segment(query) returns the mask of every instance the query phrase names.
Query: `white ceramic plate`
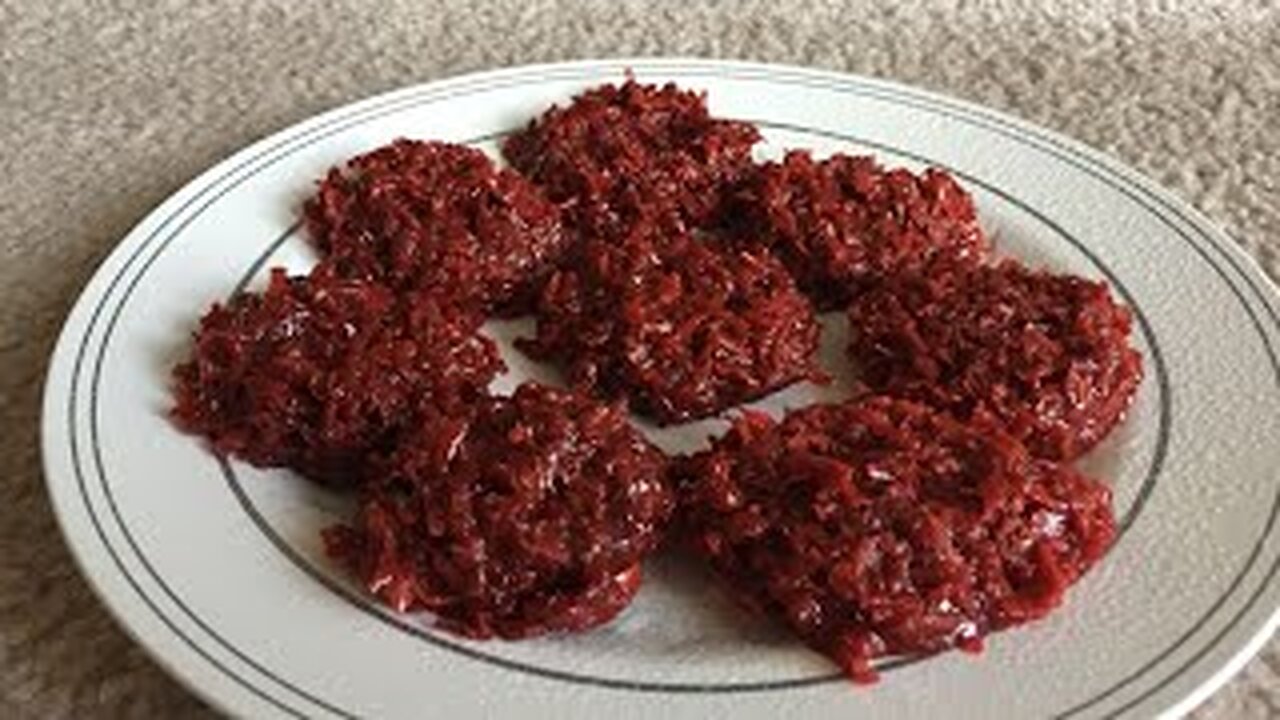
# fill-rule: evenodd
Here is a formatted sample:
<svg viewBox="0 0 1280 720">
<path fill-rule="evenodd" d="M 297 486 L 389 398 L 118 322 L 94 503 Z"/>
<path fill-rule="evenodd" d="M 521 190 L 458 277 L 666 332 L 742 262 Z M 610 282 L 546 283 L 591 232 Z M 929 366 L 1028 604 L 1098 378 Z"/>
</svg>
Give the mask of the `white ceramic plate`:
<svg viewBox="0 0 1280 720">
<path fill-rule="evenodd" d="M 1116 161 L 1050 132 L 968 104 L 884 82 L 796 68 L 686 60 L 634 60 L 528 67 L 469 76 L 394 92 L 321 115 L 251 146 L 188 184 L 142 222 L 103 264 L 69 317 L 53 358 L 45 396 L 43 439 L 48 486 L 68 542 L 105 604 L 169 670 L 206 698 L 234 714 L 259 717 L 509 717 L 536 718 L 853 717 L 868 711 L 884 717 L 1143 717 L 1188 709 L 1231 675 L 1272 633 L 1280 603 L 1280 534 L 1275 527 L 1280 504 L 1280 298 L 1258 269 L 1201 215 Z M 993 637 L 985 654 L 887 663 L 879 686 L 856 688 L 836 678 L 830 665 L 771 629 L 743 620 L 695 568 L 668 559 L 653 563 L 640 598 L 616 623 L 582 636 L 511 643 L 463 641 L 378 609 L 323 556 L 316 531 L 344 514 L 344 502 L 288 474 L 220 462 L 166 421 L 168 370 L 185 351 L 193 324 L 208 305 L 244 285 L 260 285 L 272 264 L 304 269 L 313 259 L 296 226 L 298 206 L 327 167 L 399 136 L 445 139 L 495 149 L 495 140 L 587 85 L 620 80 L 628 66 L 644 81 L 670 80 L 709 92 L 713 112 L 759 124 L 769 157 L 788 147 L 874 152 L 889 163 L 947 167 L 971 190 L 1000 249 L 1036 264 L 1107 279 L 1137 314 L 1136 336 L 1148 371 L 1130 418 L 1085 464 L 1112 481 L 1123 534 L 1108 557 L 1071 592 L 1067 606 L 1044 622 Z M 668 448 L 695 447 L 717 422 L 659 434 Z M 795 388 L 764 403 L 770 410 L 813 400 L 817 389 Z M 504 387 L 538 371 L 503 344 L 513 372 L 498 382 Z M 840 323 L 829 323 L 825 346 L 838 357 Z M 491 328 L 503 339 L 528 330 L 518 322 Z"/>
</svg>

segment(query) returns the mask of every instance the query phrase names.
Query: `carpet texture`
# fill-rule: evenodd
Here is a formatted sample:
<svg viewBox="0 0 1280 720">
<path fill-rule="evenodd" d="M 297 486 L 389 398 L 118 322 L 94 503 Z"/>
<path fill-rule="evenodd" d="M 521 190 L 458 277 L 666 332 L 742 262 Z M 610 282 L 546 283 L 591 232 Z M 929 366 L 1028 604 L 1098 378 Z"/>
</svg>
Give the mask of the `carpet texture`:
<svg viewBox="0 0 1280 720">
<path fill-rule="evenodd" d="M 0 718 L 195 717 L 213 714 L 161 672 L 105 614 L 75 570 L 59 536 L 44 494 L 38 455 L 38 405 L 45 364 L 60 323 L 94 267 L 149 209 L 207 166 L 241 146 L 320 110 L 402 85 L 511 64 L 618 55 L 692 55 L 793 63 L 886 77 L 966 98 L 1060 130 L 1136 165 L 1217 220 L 1276 276 L 1280 278 L 1280 5 L 1274 2 L 828 2 L 797 0 L 754 2 L 553 2 L 548 0 L 243 2 L 62 2 L 0 0 Z M 1260 657 L 1196 712 L 1202 718 L 1280 718 L 1280 642 L 1274 641 Z"/>
</svg>

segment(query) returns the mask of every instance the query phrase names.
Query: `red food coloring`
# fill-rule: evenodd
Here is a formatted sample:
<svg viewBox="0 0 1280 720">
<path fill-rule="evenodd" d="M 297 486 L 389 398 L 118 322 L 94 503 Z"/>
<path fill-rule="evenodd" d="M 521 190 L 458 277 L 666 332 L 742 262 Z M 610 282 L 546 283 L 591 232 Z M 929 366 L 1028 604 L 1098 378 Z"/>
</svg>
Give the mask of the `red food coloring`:
<svg viewBox="0 0 1280 720">
<path fill-rule="evenodd" d="M 1032 458 L 1019 442 L 998 430 L 956 420 L 922 405 L 881 396 L 838 405 L 817 405 L 791 412 L 780 423 L 760 414 L 745 414 L 711 449 L 688 458 L 678 469 L 682 529 L 689 546 L 712 566 L 731 588 L 831 658 L 856 682 L 875 681 L 874 659 L 890 655 L 931 653 L 954 647 L 977 651 L 987 633 L 1040 618 L 1060 604 L 1066 589 L 1103 555 L 1115 533 L 1108 488 L 1060 464 Z"/>
<path fill-rule="evenodd" d="M 927 402 L 963 417 L 989 416 L 1026 444 L 1035 455 L 1069 461 L 1093 447 L 1124 417 L 1143 375 L 1141 356 L 1130 344 L 1131 313 L 1115 302 L 1105 284 L 1073 276 L 1032 271 L 1010 260 L 998 265 L 895 275 L 854 301 L 849 310 L 851 328 L 850 353 L 866 383 L 875 390 Z"/>
<path fill-rule="evenodd" d="M 429 418 L 402 436 L 399 445 L 379 467 L 354 525 L 327 532 L 330 551 L 348 563 L 374 594 L 399 611 L 426 610 L 435 614 L 445 628 L 472 637 L 521 638 L 545 633 L 583 630 L 610 620 L 627 605 L 639 587 L 641 560 L 658 545 L 674 501 L 665 479 L 666 458 L 631 427 L 621 410 L 572 392 L 526 383 L 511 398 L 487 397 L 457 415 Z"/>
</svg>

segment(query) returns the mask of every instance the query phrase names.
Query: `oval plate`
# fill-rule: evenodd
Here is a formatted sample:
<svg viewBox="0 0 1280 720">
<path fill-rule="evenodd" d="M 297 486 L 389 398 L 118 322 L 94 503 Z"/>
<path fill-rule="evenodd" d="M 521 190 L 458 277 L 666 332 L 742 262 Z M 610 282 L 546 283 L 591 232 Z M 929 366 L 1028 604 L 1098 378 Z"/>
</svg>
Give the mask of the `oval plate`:
<svg viewBox="0 0 1280 720">
<path fill-rule="evenodd" d="M 1047 716 L 1085 718 L 1184 712 L 1226 680 L 1269 636 L 1277 622 L 1280 489 L 1280 298 L 1256 266 L 1204 217 L 1130 169 L 1071 140 L 973 105 L 885 82 L 797 68 L 690 60 L 622 60 L 527 67 L 463 77 L 394 92 L 323 114 L 255 144 L 215 167 L 172 196 L 134 229 L 100 268 L 70 315 L 54 354 L 45 392 L 43 446 L 48 486 L 64 533 L 86 576 L 117 617 L 169 670 L 210 701 L 236 715 L 260 717 L 691 717 L 850 717 L 863 710 L 889 717 Z M 1129 419 L 1084 465 L 1112 483 L 1123 534 L 1107 558 L 1074 589 L 1065 608 L 1043 622 L 995 636 L 979 658 L 955 652 L 925 661 L 888 661 L 879 686 L 857 689 L 835 676 L 830 665 L 775 631 L 742 618 L 696 568 L 668 558 L 653 563 L 639 600 L 615 623 L 583 636 L 512 643 L 462 641 L 376 607 L 323 556 L 317 529 L 344 516 L 347 503 L 293 476 L 220 461 L 166 422 L 168 370 L 185 352 L 194 323 L 210 303 L 262 282 L 273 264 L 303 270 L 314 260 L 297 226 L 298 208 L 327 167 L 400 136 L 441 139 L 495 149 L 497 141 L 544 109 L 591 85 L 620 80 L 629 67 L 641 81 L 667 81 L 708 92 L 713 113 L 758 123 L 765 136 L 764 158 L 791 147 L 876 153 L 885 163 L 948 168 L 972 191 L 997 248 L 1034 264 L 1108 280 L 1133 311 L 1147 375 Z M 509 338 L 528 331 L 527 321 L 490 325 L 513 371 L 497 382 L 504 388 L 543 371 L 510 350 Z M 670 450 L 695 447 L 724 422 L 710 421 L 653 434 Z M 841 393 L 838 383 L 826 389 L 795 387 L 760 404 L 770 411 Z M 841 323 L 827 319 L 826 355 L 839 357 Z"/>
</svg>

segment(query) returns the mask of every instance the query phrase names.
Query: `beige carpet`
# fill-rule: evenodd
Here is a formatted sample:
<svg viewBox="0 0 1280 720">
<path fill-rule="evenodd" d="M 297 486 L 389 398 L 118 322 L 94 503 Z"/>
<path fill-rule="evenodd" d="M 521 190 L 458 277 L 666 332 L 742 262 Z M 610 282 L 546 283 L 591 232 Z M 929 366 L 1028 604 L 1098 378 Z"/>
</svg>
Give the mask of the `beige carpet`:
<svg viewBox="0 0 1280 720">
<path fill-rule="evenodd" d="M 469 71 L 530 62 L 610 55 L 699 55 L 796 63 L 894 78 L 984 103 L 1065 132 L 1117 155 L 1155 177 L 1214 217 L 1280 278 L 1280 7 L 1274 2 L 828 2 L 789 0 L 758 2 L 552 2 L 540 0 L 429 2 L 63 2 L 0 0 L 0 718 L 187 717 L 209 712 L 159 670 L 109 619 L 77 575 L 59 537 L 43 491 L 37 448 L 38 402 L 45 361 L 63 316 L 98 262 L 146 211 L 214 161 L 251 141 L 325 108 L 395 87 Z M 1280 717 L 1280 641 L 1198 711 L 1203 718 Z"/>
</svg>

